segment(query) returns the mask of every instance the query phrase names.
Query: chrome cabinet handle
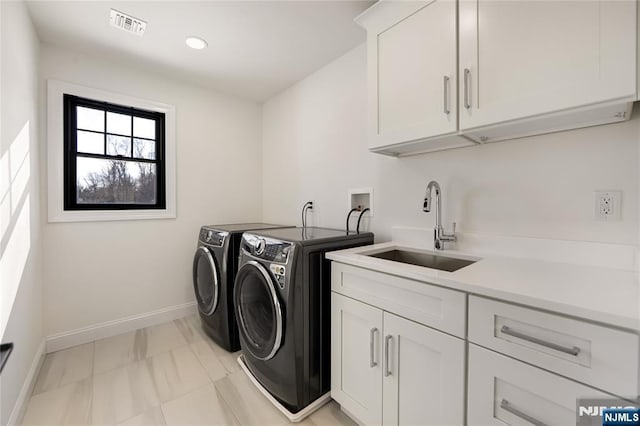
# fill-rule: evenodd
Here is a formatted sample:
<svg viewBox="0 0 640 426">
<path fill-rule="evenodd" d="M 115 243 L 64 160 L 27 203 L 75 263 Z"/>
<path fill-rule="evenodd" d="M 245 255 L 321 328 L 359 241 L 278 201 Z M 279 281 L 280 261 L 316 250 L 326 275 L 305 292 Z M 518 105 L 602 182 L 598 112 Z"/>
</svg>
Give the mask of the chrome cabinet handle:
<svg viewBox="0 0 640 426">
<path fill-rule="evenodd" d="M 515 408 L 506 400 L 502 398 L 500 405 L 501 408 L 510 413 L 536 426 L 547 426 L 546 424 L 530 416 Z"/>
<path fill-rule="evenodd" d="M 385 338 L 385 371 L 384 376 L 387 377 L 391 375 L 392 375 L 392 373 L 390 369 L 390 355 L 389 351 L 390 347 L 390 343 L 393 337 L 392 335 L 387 335 Z"/>
<path fill-rule="evenodd" d="M 376 366 L 377 366 L 377 362 L 376 362 L 374 357 L 375 347 L 375 335 L 377 334 L 378 330 L 377 328 L 372 328 L 370 331 L 370 367 L 372 368 Z"/>
<path fill-rule="evenodd" d="M 450 114 L 450 102 L 449 87 L 450 79 L 448 76 L 444 76 L 443 79 L 443 90 L 444 96 L 443 105 L 443 111 L 446 115 Z"/>
<path fill-rule="evenodd" d="M 503 325 L 500 330 L 504 334 L 512 336 L 542 346 L 571 355 L 576 356 L 580 353 L 580 348 L 575 346 L 570 348 L 536 338 L 513 330 L 509 326 Z"/>
<path fill-rule="evenodd" d="M 464 106 L 467 110 L 471 108 L 470 99 L 470 71 L 467 67 L 464 70 Z"/>
</svg>

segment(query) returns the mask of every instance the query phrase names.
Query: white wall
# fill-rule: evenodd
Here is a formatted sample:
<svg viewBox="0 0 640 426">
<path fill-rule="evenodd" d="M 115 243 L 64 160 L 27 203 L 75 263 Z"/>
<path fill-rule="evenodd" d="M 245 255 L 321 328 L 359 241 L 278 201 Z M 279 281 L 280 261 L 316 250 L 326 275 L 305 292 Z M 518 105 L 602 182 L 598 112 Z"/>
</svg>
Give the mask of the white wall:
<svg viewBox="0 0 640 426">
<path fill-rule="evenodd" d="M 43 342 L 43 312 L 41 260 L 41 231 L 39 189 L 39 162 L 38 77 L 39 43 L 23 2 L 0 2 L 1 28 L 0 115 L 0 242 L 0 335 L 3 343 L 12 342 L 16 345 L 0 377 L 0 424 L 7 425 L 24 384 L 29 388 L 28 376 L 33 365 L 37 366 L 40 358 L 39 351 Z M 20 414 L 15 412 L 12 421 Z"/>
<path fill-rule="evenodd" d="M 201 87 L 167 79 L 110 59 L 97 59 L 44 44 L 42 54 L 42 82 L 51 78 L 171 104 L 176 106 L 177 148 L 177 202 L 178 216 L 176 220 L 95 222 L 85 223 L 50 223 L 45 225 L 44 272 L 47 279 L 45 312 L 46 334 L 50 335 L 183 304 L 194 300 L 191 278 L 191 265 L 199 227 L 205 224 L 261 220 L 261 109 L 257 104 L 231 97 L 223 96 Z"/>
<path fill-rule="evenodd" d="M 369 223 L 379 241 L 390 240 L 392 225 L 432 228 L 435 215 L 421 212 L 426 183 L 434 178 L 442 185 L 444 222 L 449 231 L 452 220 L 457 222 L 459 231 L 492 235 L 600 242 L 636 245 L 638 236 L 638 133 L 640 129 L 640 114 L 636 113 L 629 122 L 396 159 L 367 152 L 366 129 L 366 52 L 363 44 L 265 103 L 263 107 L 263 220 L 278 222 L 299 222 L 299 209 L 307 199 L 315 202 L 315 225 L 343 228 L 347 211 L 347 192 L 349 188 L 373 187 L 375 192 L 374 216 Z M 622 221 L 607 223 L 594 220 L 594 193 L 598 189 L 623 190 Z"/>
</svg>

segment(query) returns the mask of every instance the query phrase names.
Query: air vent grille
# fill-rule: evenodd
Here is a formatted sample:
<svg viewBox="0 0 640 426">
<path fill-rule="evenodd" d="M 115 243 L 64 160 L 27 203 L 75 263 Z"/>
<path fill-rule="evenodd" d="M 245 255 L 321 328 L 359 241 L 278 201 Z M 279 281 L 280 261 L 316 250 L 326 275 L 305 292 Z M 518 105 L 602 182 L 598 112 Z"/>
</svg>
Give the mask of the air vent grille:
<svg viewBox="0 0 640 426">
<path fill-rule="evenodd" d="M 147 23 L 144 21 L 113 9 L 111 9 L 110 14 L 110 22 L 111 26 L 115 27 L 136 35 L 141 36 L 144 34 L 146 27 Z"/>
</svg>

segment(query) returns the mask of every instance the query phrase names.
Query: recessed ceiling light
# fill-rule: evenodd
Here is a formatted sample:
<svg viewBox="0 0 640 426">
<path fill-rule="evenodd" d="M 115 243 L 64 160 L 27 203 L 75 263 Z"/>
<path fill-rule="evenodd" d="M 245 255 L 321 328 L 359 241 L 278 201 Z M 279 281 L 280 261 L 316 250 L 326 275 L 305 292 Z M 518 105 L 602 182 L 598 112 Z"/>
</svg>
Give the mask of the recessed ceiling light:
<svg viewBox="0 0 640 426">
<path fill-rule="evenodd" d="M 208 43 L 203 39 L 198 37 L 192 36 L 186 38 L 185 42 L 189 47 L 197 50 L 201 50 L 207 47 Z"/>
</svg>

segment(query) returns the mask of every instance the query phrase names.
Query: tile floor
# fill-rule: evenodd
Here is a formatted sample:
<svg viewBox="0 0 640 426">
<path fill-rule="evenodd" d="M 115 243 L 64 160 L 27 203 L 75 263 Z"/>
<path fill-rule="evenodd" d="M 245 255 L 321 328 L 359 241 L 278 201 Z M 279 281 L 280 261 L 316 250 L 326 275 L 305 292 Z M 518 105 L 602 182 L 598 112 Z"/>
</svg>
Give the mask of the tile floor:
<svg viewBox="0 0 640 426">
<path fill-rule="evenodd" d="M 23 425 L 284 425 L 290 423 L 252 384 L 236 362 L 237 354 L 228 353 L 210 340 L 201 329 L 198 315 L 81 345 L 47 355 L 38 377 L 23 420 Z M 299 425 L 305 426 L 320 425 L 356 425 L 341 412 L 337 404 L 330 402 Z"/>
</svg>

